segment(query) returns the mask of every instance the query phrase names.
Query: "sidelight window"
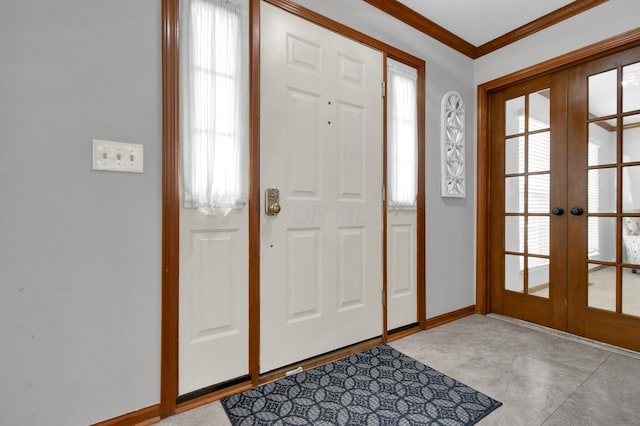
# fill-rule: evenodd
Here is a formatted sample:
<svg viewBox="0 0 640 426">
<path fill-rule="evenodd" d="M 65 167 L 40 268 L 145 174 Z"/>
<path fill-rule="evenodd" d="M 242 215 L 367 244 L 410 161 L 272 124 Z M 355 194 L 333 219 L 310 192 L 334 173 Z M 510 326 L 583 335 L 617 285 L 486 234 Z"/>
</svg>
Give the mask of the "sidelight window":
<svg viewBox="0 0 640 426">
<path fill-rule="evenodd" d="M 394 209 L 415 209 L 417 204 L 416 200 L 417 192 L 417 142 L 418 138 L 417 125 L 417 70 L 396 61 L 388 59 L 387 66 L 388 96 L 387 100 L 388 140 L 388 207 Z"/>
<path fill-rule="evenodd" d="M 222 209 L 242 208 L 247 202 L 246 166 L 248 146 L 248 35 L 247 14 L 245 8 L 224 0 L 181 0 L 181 121 L 182 152 L 182 174 L 184 193 L 184 208 Z"/>
</svg>

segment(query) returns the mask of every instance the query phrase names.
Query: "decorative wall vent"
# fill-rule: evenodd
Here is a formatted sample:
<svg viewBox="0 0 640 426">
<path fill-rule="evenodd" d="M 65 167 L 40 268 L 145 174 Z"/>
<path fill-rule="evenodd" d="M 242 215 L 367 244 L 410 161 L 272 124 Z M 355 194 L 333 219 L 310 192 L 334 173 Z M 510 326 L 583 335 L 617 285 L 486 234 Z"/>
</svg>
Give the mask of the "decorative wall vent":
<svg viewBox="0 0 640 426">
<path fill-rule="evenodd" d="M 466 195 L 465 146 L 465 107 L 461 96 L 456 91 L 450 91 L 443 96 L 441 106 L 441 193 L 442 197 L 455 197 L 464 198 Z"/>
</svg>

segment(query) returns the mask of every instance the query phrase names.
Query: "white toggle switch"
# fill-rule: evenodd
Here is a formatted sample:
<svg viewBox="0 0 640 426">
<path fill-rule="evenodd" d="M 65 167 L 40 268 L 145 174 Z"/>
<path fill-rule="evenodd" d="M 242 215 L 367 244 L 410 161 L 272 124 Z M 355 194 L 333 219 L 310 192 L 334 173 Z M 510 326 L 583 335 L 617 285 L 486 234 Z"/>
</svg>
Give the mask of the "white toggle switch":
<svg viewBox="0 0 640 426">
<path fill-rule="evenodd" d="M 99 140 L 93 140 L 93 170 L 112 171 L 124 172 L 143 173 L 143 145 L 139 144 L 133 144 Z"/>
</svg>

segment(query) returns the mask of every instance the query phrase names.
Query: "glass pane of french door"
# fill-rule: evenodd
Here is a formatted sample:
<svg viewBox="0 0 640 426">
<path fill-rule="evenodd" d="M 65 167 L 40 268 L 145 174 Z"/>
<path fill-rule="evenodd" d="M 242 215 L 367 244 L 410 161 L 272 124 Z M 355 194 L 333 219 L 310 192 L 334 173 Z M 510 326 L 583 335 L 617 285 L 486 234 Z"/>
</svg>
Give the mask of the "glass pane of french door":
<svg viewBox="0 0 640 426">
<path fill-rule="evenodd" d="M 550 138 L 551 133 L 550 114 L 550 87 L 538 90 L 505 101 L 504 175 L 505 183 L 505 289 L 544 298 L 549 298 L 550 232 L 550 159 L 551 155 Z"/>
<path fill-rule="evenodd" d="M 593 74 L 588 77 L 588 114 L 586 121 L 588 126 L 587 155 L 587 211 L 588 269 L 587 303 L 589 307 L 618 313 L 640 316 L 640 224 L 640 61 Z"/>
</svg>

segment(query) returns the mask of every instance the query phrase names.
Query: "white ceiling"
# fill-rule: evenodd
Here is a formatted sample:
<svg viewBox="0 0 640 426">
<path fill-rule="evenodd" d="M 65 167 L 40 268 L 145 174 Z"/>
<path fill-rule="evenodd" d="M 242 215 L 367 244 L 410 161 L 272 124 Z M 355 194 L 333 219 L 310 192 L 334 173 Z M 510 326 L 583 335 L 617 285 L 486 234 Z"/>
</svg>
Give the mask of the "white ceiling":
<svg viewBox="0 0 640 426">
<path fill-rule="evenodd" d="M 481 45 L 564 6 L 573 2 L 569 0 L 398 0 L 403 4 L 441 26 L 475 46 Z"/>
</svg>

